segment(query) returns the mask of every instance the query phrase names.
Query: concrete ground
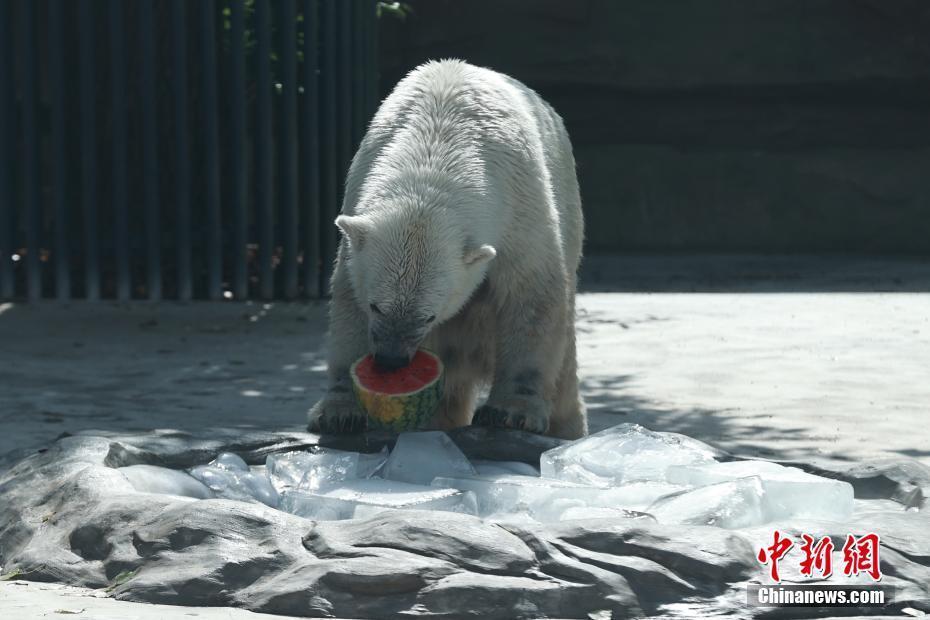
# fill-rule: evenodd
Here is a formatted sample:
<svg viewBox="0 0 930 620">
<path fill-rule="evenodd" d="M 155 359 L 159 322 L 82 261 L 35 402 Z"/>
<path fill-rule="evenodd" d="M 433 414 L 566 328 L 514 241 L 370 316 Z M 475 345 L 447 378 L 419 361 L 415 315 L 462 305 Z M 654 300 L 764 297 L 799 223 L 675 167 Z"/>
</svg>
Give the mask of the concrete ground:
<svg viewBox="0 0 930 620">
<path fill-rule="evenodd" d="M 73 618 L 80 620 L 102 619 L 115 620 L 166 620 L 170 619 L 213 620 L 265 620 L 292 616 L 262 614 L 234 608 L 170 606 L 120 601 L 110 598 L 103 592 L 57 584 L 20 581 L 0 582 L 0 616 L 6 620 L 32 620 L 38 618 L 64 619 Z"/>
<path fill-rule="evenodd" d="M 859 261 L 743 258 L 735 259 L 620 259 L 588 261 L 578 307 L 580 377 L 593 431 L 621 422 L 637 422 L 654 429 L 681 432 L 740 455 L 785 460 L 854 462 L 879 456 L 910 456 L 930 464 L 930 427 L 924 420 L 930 408 L 930 269 L 928 261 Z M 224 427 L 301 428 L 306 411 L 321 394 L 325 375 L 325 305 L 318 303 L 97 304 L 48 302 L 36 305 L 0 304 L 0 452 L 45 444 L 62 433 L 90 429 L 126 429 Z M 75 595 L 53 585 L 31 601 L 48 601 L 50 611 L 85 606 Z M 19 609 L 20 593 L 40 586 L 0 583 L 0 611 Z M 200 617 L 233 617 L 228 610 L 195 610 Z M 117 617 L 154 617 L 129 605 Z M 92 617 L 112 617 L 101 607 Z"/>
</svg>

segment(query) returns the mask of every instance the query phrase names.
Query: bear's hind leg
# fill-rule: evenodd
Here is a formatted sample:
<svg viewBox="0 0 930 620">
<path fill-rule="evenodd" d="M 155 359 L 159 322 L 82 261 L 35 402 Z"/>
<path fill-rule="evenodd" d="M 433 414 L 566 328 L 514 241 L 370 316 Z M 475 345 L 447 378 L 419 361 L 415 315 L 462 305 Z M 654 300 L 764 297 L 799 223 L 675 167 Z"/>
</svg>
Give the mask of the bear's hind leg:
<svg viewBox="0 0 930 620">
<path fill-rule="evenodd" d="M 548 434 L 556 437 L 568 439 L 576 439 L 587 435 L 587 421 L 585 408 L 579 392 L 574 325 L 570 325 L 567 344 L 562 365 L 556 384 L 555 402 L 551 416 Z"/>
</svg>

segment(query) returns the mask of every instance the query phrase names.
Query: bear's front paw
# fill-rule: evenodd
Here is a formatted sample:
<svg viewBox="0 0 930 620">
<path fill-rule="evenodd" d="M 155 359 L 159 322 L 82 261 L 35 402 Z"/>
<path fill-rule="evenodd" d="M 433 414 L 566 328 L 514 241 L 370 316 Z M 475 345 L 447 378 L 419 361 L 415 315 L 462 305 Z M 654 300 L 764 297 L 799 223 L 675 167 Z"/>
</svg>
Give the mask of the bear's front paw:
<svg viewBox="0 0 930 620">
<path fill-rule="evenodd" d="M 365 431 L 367 427 L 367 415 L 352 398 L 325 396 L 308 412 L 308 431 L 318 433 L 330 434 L 351 433 L 357 433 Z"/>
<path fill-rule="evenodd" d="M 483 405 L 477 409 L 473 417 L 472 424 L 478 426 L 501 427 L 518 429 L 536 433 L 545 433 L 549 425 L 548 411 L 544 402 L 534 399 L 515 398 L 507 401 L 490 403 Z"/>
</svg>

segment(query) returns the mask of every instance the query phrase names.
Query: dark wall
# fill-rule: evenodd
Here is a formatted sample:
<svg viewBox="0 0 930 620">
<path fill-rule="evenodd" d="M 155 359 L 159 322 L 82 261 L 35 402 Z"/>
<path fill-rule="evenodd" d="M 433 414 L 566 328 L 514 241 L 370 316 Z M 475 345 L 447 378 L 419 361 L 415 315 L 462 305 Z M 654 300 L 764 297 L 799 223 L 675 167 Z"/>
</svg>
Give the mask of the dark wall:
<svg viewBox="0 0 930 620">
<path fill-rule="evenodd" d="M 408 0 L 414 12 L 404 20 L 381 18 L 382 89 L 385 94 L 409 70 L 427 59 L 454 57 L 509 73 L 539 91 L 563 115 L 574 143 L 587 220 L 588 252 L 708 251 L 930 253 L 930 15 L 930 3 L 920 0 L 489 0 Z"/>
</svg>

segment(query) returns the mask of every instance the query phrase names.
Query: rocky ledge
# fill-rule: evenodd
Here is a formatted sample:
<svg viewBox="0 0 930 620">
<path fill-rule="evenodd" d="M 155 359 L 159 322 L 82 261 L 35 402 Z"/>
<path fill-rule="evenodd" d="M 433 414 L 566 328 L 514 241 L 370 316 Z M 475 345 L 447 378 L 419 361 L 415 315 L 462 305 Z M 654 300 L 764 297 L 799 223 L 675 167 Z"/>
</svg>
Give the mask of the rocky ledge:
<svg viewBox="0 0 930 620">
<path fill-rule="evenodd" d="M 848 472 L 814 472 L 850 482 L 859 496 L 874 501 L 875 509 L 858 513 L 851 523 L 779 523 L 746 531 L 702 526 L 657 524 L 649 515 L 566 521 L 554 524 L 491 523 L 469 515 L 428 511 L 389 511 L 366 518 L 341 521 L 312 521 L 253 502 L 189 498 L 138 492 L 116 468 L 140 463 L 186 469 L 209 461 L 221 452 L 235 452 L 254 465 L 269 454 L 319 445 L 368 452 L 380 450 L 392 437 L 322 438 L 314 434 L 214 431 L 201 436 L 170 431 L 135 435 L 97 433 L 64 437 L 40 452 L 10 456 L 0 464 L 0 564 L 5 576 L 107 589 L 117 599 L 185 605 L 236 606 L 256 611 L 314 617 L 384 618 L 408 615 L 499 618 L 671 616 L 692 617 L 710 612 L 763 617 L 804 617 L 816 609 L 758 609 L 746 605 L 746 583 L 766 581 L 768 572 L 755 558 L 761 542 L 769 543 L 773 529 L 843 537 L 848 532 L 873 531 L 881 535 L 882 584 L 895 587 L 895 601 L 882 608 L 856 610 L 860 614 L 898 614 L 903 609 L 930 612 L 930 521 L 924 509 L 930 486 L 930 469 L 913 460 L 859 465 Z M 559 442 L 515 431 L 464 429 L 451 435 L 468 457 L 531 462 Z"/>
</svg>

